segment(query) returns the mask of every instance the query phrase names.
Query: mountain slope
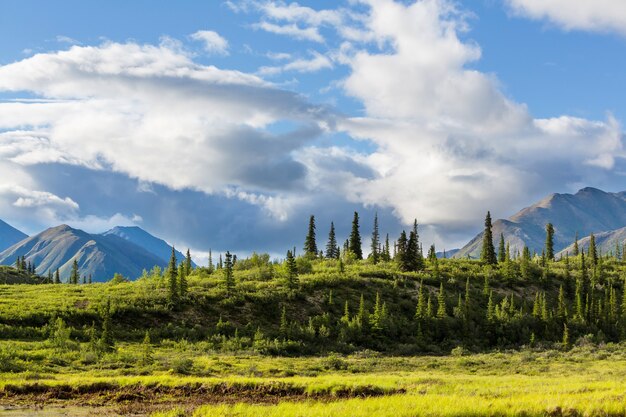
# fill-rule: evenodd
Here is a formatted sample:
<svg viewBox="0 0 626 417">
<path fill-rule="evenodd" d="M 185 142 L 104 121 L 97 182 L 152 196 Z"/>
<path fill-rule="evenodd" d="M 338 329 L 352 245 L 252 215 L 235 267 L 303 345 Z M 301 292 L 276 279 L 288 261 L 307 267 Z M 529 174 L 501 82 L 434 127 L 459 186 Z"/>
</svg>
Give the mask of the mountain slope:
<svg viewBox="0 0 626 417">
<path fill-rule="evenodd" d="M 18 242 L 28 237 L 27 235 L 3 221 L 0 219 L 0 251 L 4 250 Z"/>
<path fill-rule="evenodd" d="M 74 229 L 66 225 L 61 225 L 44 231 L 34 236 L 25 239 L 0 253 L 0 264 L 13 264 L 18 256 L 25 256 L 27 261 L 36 264 L 38 274 L 45 275 L 49 272 L 58 269 L 63 280 L 69 277 L 74 259 L 78 262 L 80 272 L 82 276 L 91 275 L 94 281 L 105 281 L 113 277 L 114 273 L 119 273 L 129 278 L 135 278 L 141 275 L 143 269 L 149 269 L 156 265 L 165 267 L 167 263 L 157 256 L 126 240 L 114 235 L 92 235 L 80 230 Z"/>
<path fill-rule="evenodd" d="M 619 244 L 621 253 L 626 242 L 626 227 L 615 230 L 594 234 L 597 251 L 601 254 L 615 253 L 617 244 Z M 590 235 L 578 240 L 579 250 L 583 250 L 587 251 L 589 247 Z M 573 255 L 574 251 L 574 243 L 568 246 L 559 253 L 557 254 L 557 258 L 566 254 Z"/>
<path fill-rule="evenodd" d="M 496 220 L 493 224 L 493 234 L 496 248 L 501 232 L 510 245 L 512 253 L 521 252 L 526 244 L 531 251 L 541 252 L 544 246 L 545 236 L 545 227 L 546 223 L 552 223 L 555 229 L 554 244 L 557 251 L 564 248 L 573 242 L 575 235 L 584 236 L 605 231 L 618 229 L 626 226 L 626 192 L 610 193 L 588 187 L 582 189 L 575 194 L 552 194 L 535 204 L 520 211 L 506 220 Z M 479 257 L 482 243 L 482 231 L 458 252 L 454 257 Z"/>
<path fill-rule="evenodd" d="M 134 226 L 128 227 L 118 226 L 108 231 L 101 234 L 104 236 L 116 236 L 132 243 L 140 247 L 162 259 L 165 263 L 169 262 L 171 255 L 171 246 L 163 240 L 152 235 L 139 227 Z M 186 256 L 176 249 L 176 257 L 179 262 Z M 197 266 L 192 262 L 193 266 Z"/>
</svg>

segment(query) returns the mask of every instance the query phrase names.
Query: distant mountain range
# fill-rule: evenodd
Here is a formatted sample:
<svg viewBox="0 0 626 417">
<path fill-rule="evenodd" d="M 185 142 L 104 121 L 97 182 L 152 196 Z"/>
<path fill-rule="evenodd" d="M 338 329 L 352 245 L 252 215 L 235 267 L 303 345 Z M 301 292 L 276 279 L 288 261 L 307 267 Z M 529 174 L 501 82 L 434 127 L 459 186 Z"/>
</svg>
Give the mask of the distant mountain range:
<svg viewBox="0 0 626 417">
<path fill-rule="evenodd" d="M 626 243 L 626 227 L 624 227 L 619 229 L 611 231 L 598 233 L 594 234 L 597 249 L 600 254 L 616 253 L 617 245 L 621 245 L 619 249 L 621 255 L 624 248 L 624 243 Z M 587 251 L 589 247 L 590 235 L 578 240 L 579 250 L 583 250 Z M 574 252 L 574 244 L 572 243 L 556 255 L 557 258 L 566 254 L 572 255 Z"/>
<path fill-rule="evenodd" d="M 105 281 L 113 277 L 114 273 L 119 273 L 128 278 L 133 279 L 139 277 L 144 269 L 150 269 L 156 265 L 166 268 L 171 254 L 171 245 L 138 227 L 117 227 L 102 234 L 90 234 L 66 225 L 61 225 L 46 230 L 34 236 L 24 238 L 0 253 L 0 264 L 13 265 L 18 257 L 24 256 L 27 261 L 36 264 L 38 274 L 45 275 L 58 269 L 62 280 L 69 278 L 74 260 L 78 262 L 81 276 L 92 276 L 93 281 Z M 183 254 L 177 250 L 176 254 L 179 261 L 183 259 Z"/>
<path fill-rule="evenodd" d="M 11 226 L 5 222 L 0 219 L 0 252 L 28 237 L 26 234 Z"/>
<path fill-rule="evenodd" d="M 554 243 L 556 251 L 561 251 L 573 243 L 577 233 L 581 239 L 593 233 L 598 235 L 603 232 L 611 232 L 615 231 L 614 238 L 618 240 L 620 235 L 616 230 L 626 227 L 626 192 L 613 193 L 605 192 L 595 188 L 588 187 L 580 190 L 575 194 L 552 194 L 535 204 L 520 211 L 508 219 L 500 219 L 493 222 L 493 230 L 494 242 L 497 248 L 501 232 L 509 245 L 513 254 L 523 251 L 524 244 L 532 251 L 542 252 L 545 242 L 545 227 L 547 223 L 552 223 L 555 229 Z M 454 257 L 465 257 L 478 258 L 480 255 L 483 233 L 481 232 L 460 250 Z M 609 238 L 606 242 L 612 242 Z"/>
</svg>

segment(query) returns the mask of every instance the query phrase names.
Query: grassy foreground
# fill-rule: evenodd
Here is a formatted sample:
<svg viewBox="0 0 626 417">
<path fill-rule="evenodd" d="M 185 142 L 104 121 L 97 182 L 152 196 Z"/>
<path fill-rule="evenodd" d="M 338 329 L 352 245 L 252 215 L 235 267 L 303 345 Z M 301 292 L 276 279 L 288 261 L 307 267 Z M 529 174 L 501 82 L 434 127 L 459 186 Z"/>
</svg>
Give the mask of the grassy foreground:
<svg viewBox="0 0 626 417">
<path fill-rule="evenodd" d="M 400 390 L 405 393 L 371 397 L 327 400 L 285 401 L 274 404 L 255 404 L 245 403 L 205 405 L 192 412 L 183 409 L 154 413 L 155 416 L 176 416 L 191 415 L 199 417 L 220 416 L 277 416 L 380 416 L 384 417 L 437 416 L 626 416 L 626 387 L 623 382 L 626 375 L 626 361 L 623 348 L 613 349 L 599 351 L 579 349 L 569 353 L 551 352 L 536 353 L 532 352 L 474 355 L 466 357 L 429 357 L 405 359 L 365 360 L 371 364 L 376 362 L 380 371 L 374 369 L 358 375 L 348 375 L 344 372 L 334 372 L 310 379 L 311 384 L 361 384 L 384 387 L 388 391 Z M 348 363 L 360 363 L 359 359 L 349 358 Z"/>
<path fill-rule="evenodd" d="M 162 362 L 175 355 L 193 358 L 185 371 L 175 362 L 168 370 L 144 367 L 129 360 L 126 366 L 113 366 L 105 361 L 97 365 L 40 364 L 40 371 L 7 372 L 0 374 L 0 405 L 16 404 L 90 408 L 109 407 L 111 415 L 196 416 L 460 416 L 626 416 L 626 346 L 611 344 L 600 347 L 589 344 L 575 347 L 569 351 L 541 350 L 464 355 L 458 350 L 455 356 L 390 357 L 371 352 L 362 352 L 348 356 L 300 357 L 293 358 L 246 355 L 204 354 L 192 343 L 182 351 L 180 346 L 162 346 L 154 351 L 154 359 Z M 45 355 L 46 346 L 25 346 L 34 342 L 24 342 L 19 349 L 32 355 Z M 118 347 L 122 355 L 132 358 L 138 346 L 124 345 Z"/>
</svg>

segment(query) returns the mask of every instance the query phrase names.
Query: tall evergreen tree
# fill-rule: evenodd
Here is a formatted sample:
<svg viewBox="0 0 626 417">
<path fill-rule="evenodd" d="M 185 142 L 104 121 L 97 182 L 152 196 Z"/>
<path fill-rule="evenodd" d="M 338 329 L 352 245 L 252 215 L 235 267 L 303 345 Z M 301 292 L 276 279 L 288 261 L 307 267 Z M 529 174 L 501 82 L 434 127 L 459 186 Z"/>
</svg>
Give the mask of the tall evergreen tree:
<svg viewBox="0 0 626 417">
<path fill-rule="evenodd" d="M 485 229 L 484 229 L 482 246 L 481 255 L 481 260 L 486 263 L 493 265 L 497 264 L 497 260 L 494 246 L 493 241 L 492 228 L 492 224 L 490 212 L 488 210 L 485 220 Z"/>
<path fill-rule="evenodd" d="M 174 246 L 172 246 L 172 251 L 167 271 L 168 279 L 168 299 L 171 304 L 176 304 L 179 298 L 178 272 L 177 262 L 175 250 Z"/>
<path fill-rule="evenodd" d="M 546 225 L 546 235 L 545 252 L 547 260 L 552 261 L 554 260 L 554 228 L 551 222 Z"/>
<path fill-rule="evenodd" d="M 293 289 L 297 288 L 298 282 L 298 274 L 296 262 L 292 252 L 288 249 L 286 257 L 286 262 L 287 282 L 289 289 Z"/>
<path fill-rule="evenodd" d="M 328 241 L 326 247 L 326 258 L 331 259 L 335 259 L 339 257 L 338 251 L 338 247 L 335 232 L 334 222 L 331 222 L 330 231 L 329 230 Z"/>
<path fill-rule="evenodd" d="M 74 259 L 70 276 L 69 281 L 72 284 L 78 284 L 79 282 L 79 273 L 78 264 L 76 259 Z"/>
<path fill-rule="evenodd" d="M 580 255 L 579 254 L 578 236 L 578 232 L 576 232 L 575 235 L 573 251 L 573 255 L 576 256 Z"/>
<path fill-rule="evenodd" d="M 409 235 L 409 241 L 412 235 L 415 242 L 415 248 L 413 251 L 412 257 L 414 258 L 414 270 L 416 271 L 424 269 L 425 265 L 422 249 L 421 245 L 419 241 L 418 224 L 416 219 L 414 219 L 413 227 L 410 236 Z"/>
<path fill-rule="evenodd" d="M 380 246 L 380 238 L 379 233 L 378 218 L 377 213 L 375 213 L 373 229 L 371 241 L 371 258 L 373 263 L 376 264 L 379 262 L 380 258 L 380 252 L 379 254 Z"/>
<path fill-rule="evenodd" d="M 591 265 L 594 267 L 597 265 L 598 261 L 598 254 L 596 246 L 595 237 L 593 233 L 591 233 L 590 237 L 588 253 L 588 256 L 590 260 Z"/>
<path fill-rule="evenodd" d="M 359 260 L 363 259 L 361 238 L 359 228 L 359 215 L 355 210 L 352 224 L 352 228 L 349 240 L 349 249 L 355 256 Z"/>
<path fill-rule="evenodd" d="M 233 294 L 235 285 L 234 279 L 233 270 L 232 256 L 228 250 L 225 255 L 223 268 L 224 272 L 225 283 L 227 295 L 229 297 Z"/>
<path fill-rule="evenodd" d="M 390 249 L 389 238 L 389 234 L 387 233 L 386 235 L 385 242 L 382 253 L 382 258 L 385 262 L 389 262 L 391 259 Z"/>
<path fill-rule="evenodd" d="M 312 214 L 309 221 L 308 230 L 305 240 L 304 245 L 305 256 L 311 259 L 317 258 L 318 252 L 316 241 L 316 233 L 315 218 Z M 295 257 L 295 250 L 293 254 Z"/>
<path fill-rule="evenodd" d="M 214 268 L 212 256 L 212 251 L 213 250 L 209 249 L 208 262 L 208 273 L 211 274 L 214 272 Z"/>
<path fill-rule="evenodd" d="M 401 233 L 396 245 L 396 252 L 395 259 L 397 263 L 400 270 L 405 271 L 409 271 L 410 265 L 408 258 L 409 258 L 407 249 L 408 243 L 406 233 L 404 230 Z"/>
<path fill-rule="evenodd" d="M 505 260 L 506 255 L 505 250 L 505 243 L 503 233 L 500 233 L 499 249 L 498 254 L 498 262 L 502 264 Z"/>
<path fill-rule="evenodd" d="M 447 317 L 447 312 L 445 295 L 444 291 L 443 282 L 440 284 L 440 288 L 439 293 L 437 297 L 438 306 L 436 316 L 440 319 Z"/>
<path fill-rule="evenodd" d="M 189 276 L 192 270 L 192 261 L 189 248 L 188 250 L 187 248 L 185 263 L 185 276 Z"/>
<path fill-rule="evenodd" d="M 57 268 L 55 272 L 54 279 L 54 283 L 56 284 L 60 284 L 61 282 L 60 278 L 59 269 Z"/>
</svg>

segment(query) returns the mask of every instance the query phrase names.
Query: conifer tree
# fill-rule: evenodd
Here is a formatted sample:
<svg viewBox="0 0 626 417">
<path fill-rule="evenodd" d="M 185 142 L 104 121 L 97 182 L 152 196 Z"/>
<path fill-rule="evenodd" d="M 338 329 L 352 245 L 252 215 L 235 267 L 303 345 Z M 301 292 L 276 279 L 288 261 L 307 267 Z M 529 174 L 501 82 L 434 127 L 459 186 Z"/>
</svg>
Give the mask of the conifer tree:
<svg viewBox="0 0 626 417">
<path fill-rule="evenodd" d="M 316 233 L 315 218 L 312 214 L 309 221 L 308 230 L 305 240 L 304 245 L 305 256 L 310 259 L 317 258 L 318 252 L 316 241 Z M 293 254 L 295 257 L 295 250 Z"/>
<path fill-rule="evenodd" d="M 52 283 L 54 282 L 53 275 L 52 271 L 50 270 L 48 270 L 48 272 L 47 283 L 53 284 Z"/>
<path fill-rule="evenodd" d="M 562 343 L 563 349 L 567 349 L 569 346 L 569 331 L 568 327 L 566 323 L 564 323 L 564 328 L 563 332 Z"/>
<path fill-rule="evenodd" d="M 368 314 L 365 305 L 364 296 L 365 295 L 361 294 L 358 311 L 357 316 L 357 323 L 363 331 L 368 321 Z"/>
<path fill-rule="evenodd" d="M 88 276 L 88 284 L 92 284 L 92 276 L 90 273 Z"/>
<path fill-rule="evenodd" d="M 385 262 L 389 262 L 391 259 L 390 248 L 389 239 L 389 235 L 387 232 L 386 236 L 385 243 L 383 248 L 382 257 Z"/>
<path fill-rule="evenodd" d="M 524 246 L 522 253 L 522 256 L 520 262 L 520 269 L 522 277 L 524 280 L 528 280 L 530 277 L 530 251 L 528 247 Z"/>
<path fill-rule="evenodd" d="M 187 248 L 185 263 L 185 277 L 189 276 L 191 274 L 192 270 L 192 261 L 189 248 L 188 250 Z"/>
<path fill-rule="evenodd" d="M 178 272 L 176 256 L 175 249 L 172 245 L 172 251 L 167 271 L 168 277 L 168 301 L 173 304 L 177 304 L 179 297 Z"/>
<path fill-rule="evenodd" d="M 78 264 L 76 259 L 74 259 L 70 276 L 69 281 L 72 284 L 78 284 L 79 282 L 79 275 Z"/>
<path fill-rule="evenodd" d="M 561 285 L 559 291 L 557 305 L 557 317 L 562 320 L 565 320 L 567 317 L 567 310 L 564 290 L 563 285 Z"/>
<path fill-rule="evenodd" d="M 297 288 L 298 284 L 298 274 L 296 262 L 292 252 L 288 249 L 286 257 L 286 261 L 287 283 L 288 287 L 293 290 L 293 289 Z"/>
<path fill-rule="evenodd" d="M 426 316 L 426 306 L 427 308 L 426 302 L 427 304 L 426 297 L 424 291 L 424 286 L 423 277 L 422 279 L 419 286 L 418 295 L 418 301 L 416 309 L 415 318 L 419 320 L 424 319 Z"/>
<path fill-rule="evenodd" d="M 494 308 L 493 295 L 493 291 L 490 291 L 487 306 L 487 310 L 486 315 L 487 321 L 491 322 L 494 320 L 495 316 Z"/>
<path fill-rule="evenodd" d="M 378 218 L 377 213 L 375 213 L 373 230 L 372 234 L 371 243 L 371 258 L 373 263 L 376 264 L 379 262 L 380 258 L 380 252 L 379 254 L 380 246 L 380 238 L 379 233 Z"/>
<path fill-rule="evenodd" d="M 580 255 L 579 254 L 578 236 L 578 232 L 576 232 L 575 235 L 573 251 L 573 255 L 576 256 Z"/>
<path fill-rule="evenodd" d="M 410 239 L 413 238 L 415 242 L 415 249 L 413 249 L 413 254 L 411 255 L 414 259 L 414 269 L 412 270 L 418 271 L 424 269 L 425 265 L 424 264 L 424 259 L 421 245 L 419 241 L 418 226 L 417 220 L 414 218 L 413 228 L 409 237 Z"/>
<path fill-rule="evenodd" d="M 552 261 L 554 260 L 554 228 L 551 222 L 546 225 L 546 235 L 545 252 L 547 260 Z"/>
<path fill-rule="evenodd" d="M 225 255 L 224 266 L 223 265 L 225 283 L 227 296 L 229 297 L 233 294 L 235 285 L 234 279 L 233 270 L 232 256 L 228 250 Z"/>
<path fill-rule="evenodd" d="M 408 245 L 406 233 L 404 230 L 401 233 L 396 245 L 396 255 L 395 257 L 398 264 L 399 269 L 403 271 L 409 271 L 409 265 L 408 256 L 409 258 L 407 247 Z"/>
<path fill-rule="evenodd" d="M 481 255 L 481 260 L 486 263 L 494 266 L 497 262 L 493 241 L 492 228 L 492 224 L 490 212 L 488 210 L 485 220 L 485 229 L 484 229 L 482 246 Z"/>
<path fill-rule="evenodd" d="M 444 291 L 443 282 L 440 284 L 440 288 L 439 293 L 437 299 L 438 304 L 437 313 L 437 318 L 440 319 L 447 317 L 447 313 L 446 302 Z"/>
<path fill-rule="evenodd" d="M 499 249 L 498 254 L 498 262 L 502 264 L 505 260 L 505 255 L 506 257 L 505 250 L 505 243 L 503 233 L 500 233 Z"/>
<path fill-rule="evenodd" d="M 213 250 L 209 249 L 208 262 L 208 273 L 211 274 L 214 272 L 214 268 L 212 256 L 212 251 Z"/>
<path fill-rule="evenodd" d="M 336 239 L 334 223 L 331 221 L 330 232 L 329 230 L 328 241 L 326 247 L 326 258 L 331 259 L 335 259 L 339 257 L 338 250 L 337 240 Z"/>
<path fill-rule="evenodd" d="M 361 238 L 359 228 L 359 217 L 357 212 L 355 210 L 353 219 L 351 232 L 349 240 L 349 249 L 355 256 L 357 260 L 363 259 Z"/>
<path fill-rule="evenodd" d="M 54 279 L 54 283 L 56 284 L 60 284 L 61 282 L 60 278 L 59 269 L 57 268 L 55 272 Z"/>
<path fill-rule="evenodd" d="M 597 265 L 598 261 L 598 253 L 596 248 L 595 237 L 593 233 L 591 233 L 590 237 L 588 253 L 591 265 L 594 267 Z"/>
<path fill-rule="evenodd" d="M 469 276 L 466 280 L 465 293 L 464 300 L 463 313 L 464 317 L 466 320 L 469 318 L 469 314 L 471 310 L 470 288 Z"/>
</svg>

